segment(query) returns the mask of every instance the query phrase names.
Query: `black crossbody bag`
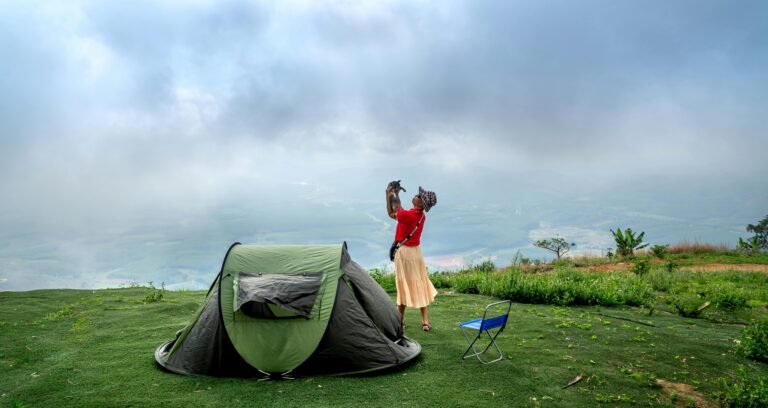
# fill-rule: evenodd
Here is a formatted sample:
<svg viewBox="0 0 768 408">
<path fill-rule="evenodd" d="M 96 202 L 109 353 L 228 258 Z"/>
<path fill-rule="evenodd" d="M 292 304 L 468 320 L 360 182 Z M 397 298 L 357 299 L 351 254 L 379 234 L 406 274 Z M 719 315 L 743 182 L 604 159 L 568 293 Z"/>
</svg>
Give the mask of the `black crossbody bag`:
<svg viewBox="0 0 768 408">
<path fill-rule="evenodd" d="M 400 246 L 402 246 L 405 242 L 409 240 L 418 229 L 419 226 L 423 220 L 425 216 L 423 213 L 421 218 L 412 232 L 405 238 L 401 241 L 393 241 L 389 253 L 390 261 L 394 261 L 395 255 Z"/>
</svg>

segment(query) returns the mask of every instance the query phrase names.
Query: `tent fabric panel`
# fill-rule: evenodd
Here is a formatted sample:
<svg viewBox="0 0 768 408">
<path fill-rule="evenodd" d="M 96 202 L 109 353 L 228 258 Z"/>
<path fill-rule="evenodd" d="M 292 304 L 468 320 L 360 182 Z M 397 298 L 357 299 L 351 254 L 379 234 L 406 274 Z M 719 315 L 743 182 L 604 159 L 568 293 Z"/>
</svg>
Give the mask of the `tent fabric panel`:
<svg viewBox="0 0 768 408">
<path fill-rule="evenodd" d="M 219 277 L 218 275 L 207 294 L 205 300 L 196 313 L 195 318 L 192 322 L 187 325 L 174 341 L 172 349 L 169 350 L 169 355 L 173 354 L 181 345 L 189 334 L 192 329 L 196 326 L 201 317 L 209 308 L 209 304 L 212 300 L 217 303 L 218 301 L 218 289 Z M 218 304 L 214 307 L 218 310 Z"/>
<path fill-rule="evenodd" d="M 340 272 L 340 258 L 343 246 L 269 246 L 241 245 L 234 248 L 224 264 L 221 287 L 221 313 L 227 333 L 235 348 L 245 361 L 257 369 L 271 373 L 284 372 L 294 369 L 306 360 L 315 350 L 322 338 L 333 308 Z M 310 319 L 259 319 L 251 317 L 240 311 L 235 311 L 235 302 L 236 292 L 235 281 L 241 273 L 255 273 L 267 274 L 282 273 L 298 274 L 303 273 L 322 273 L 322 278 Z"/>
<path fill-rule="evenodd" d="M 197 319 L 185 329 L 169 348 L 168 353 L 161 353 L 163 366 L 172 371 L 187 374 L 219 376 L 251 376 L 256 375 L 257 371 L 243 360 L 234 348 L 225 332 L 220 316 L 218 301 L 218 289 L 214 289 L 209 295 L 205 304 Z"/>
<path fill-rule="evenodd" d="M 360 305 L 355 297 L 354 292 L 345 282 L 339 281 L 335 309 L 324 336 L 315 353 L 302 365 L 296 371 L 301 374 L 347 374 L 388 368 L 410 360 L 420 352 L 420 347 L 410 342 L 411 347 L 403 347 L 388 339 L 371 320 L 365 311 Z"/>
<path fill-rule="evenodd" d="M 378 328 L 388 339 L 395 341 L 403 337 L 403 331 L 400 322 L 400 314 L 394 306 L 389 296 L 386 292 L 360 265 L 353 261 L 346 255 L 348 261 L 343 264 L 343 271 L 348 278 L 357 299 L 363 309 Z M 389 307 L 382 307 L 386 305 Z"/>
<path fill-rule="evenodd" d="M 237 292 L 235 310 L 240 310 L 243 305 L 250 302 L 254 302 L 263 304 L 270 303 L 278 306 L 292 313 L 309 318 L 313 309 L 322 280 L 322 273 L 303 273 L 299 275 L 277 274 L 263 274 L 240 273 L 235 282 Z"/>
</svg>

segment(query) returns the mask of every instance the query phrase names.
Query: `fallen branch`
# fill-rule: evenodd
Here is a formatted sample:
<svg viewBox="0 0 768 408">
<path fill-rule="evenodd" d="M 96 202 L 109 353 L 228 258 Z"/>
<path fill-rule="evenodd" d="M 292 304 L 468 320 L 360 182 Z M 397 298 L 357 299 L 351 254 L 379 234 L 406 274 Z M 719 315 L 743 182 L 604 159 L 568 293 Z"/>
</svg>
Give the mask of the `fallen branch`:
<svg viewBox="0 0 768 408">
<path fill-rule="evenodd" d="M 563 385 L 562 389 L 565 389 L 579 382 L 583 377 L 583 373 L 581 373 L 578 375 L 564 386 Z"/>
</svg>

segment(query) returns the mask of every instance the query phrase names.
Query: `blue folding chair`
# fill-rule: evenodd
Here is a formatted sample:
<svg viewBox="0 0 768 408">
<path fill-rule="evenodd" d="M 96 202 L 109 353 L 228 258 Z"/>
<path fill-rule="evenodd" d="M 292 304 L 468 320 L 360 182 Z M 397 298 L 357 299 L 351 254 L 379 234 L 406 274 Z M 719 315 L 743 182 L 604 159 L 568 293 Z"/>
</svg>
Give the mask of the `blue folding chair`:
<svg viewBox="0 0 768 408">
<path fill-rule="evenodd" d="M 511 308 L 511 301 L 507 300 L 490 304 L 485 309 L 482 318 L 472 320 L 460 323 L 459 326 L 469 345 L 461 358 L 464 359 L 475 356 L 481 363 L 487 364 L 502 360 L 504 355 L 495 340 L 498 336 L 505 328 L 508 320 L 508 316 Z M 498 358 L 490 361 L 484 361 L 481 357 L 493 344 L 498 354 Z M 478 351 L 475 345 L 484 333 L 487 335 L 490 341 L 482 350 Z M 506 305 L 506 312 L 501 314 L 494 315 L 490 315 L 488 311 L 503 310 Z M 473 330 L 477 332 L 473 340 L 467 333 L 473 333 L 469 330 Z M 471 350 L 475 352 L 472 354 L 468 354 Z"/>
</svg>

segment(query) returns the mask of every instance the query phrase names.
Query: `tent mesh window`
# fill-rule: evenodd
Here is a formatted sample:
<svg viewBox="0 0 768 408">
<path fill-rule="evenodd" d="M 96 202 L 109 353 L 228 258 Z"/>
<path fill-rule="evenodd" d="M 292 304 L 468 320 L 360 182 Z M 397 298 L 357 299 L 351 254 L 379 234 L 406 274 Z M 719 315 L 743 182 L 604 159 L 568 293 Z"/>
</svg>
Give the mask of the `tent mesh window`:
<svg viewBox="0 0 768 408">
<path fill-rule="evenodd" d="M 236 299 L 236 310 L 238 309 L 250 317 L 271 319 L 280 318 L 294 318 L 299 317 L 310 318 L 322 281 L 322 273 L 303 273 L 299 275 L 281 274 L 239 273 L 238 288 Z"/>
</svg>

